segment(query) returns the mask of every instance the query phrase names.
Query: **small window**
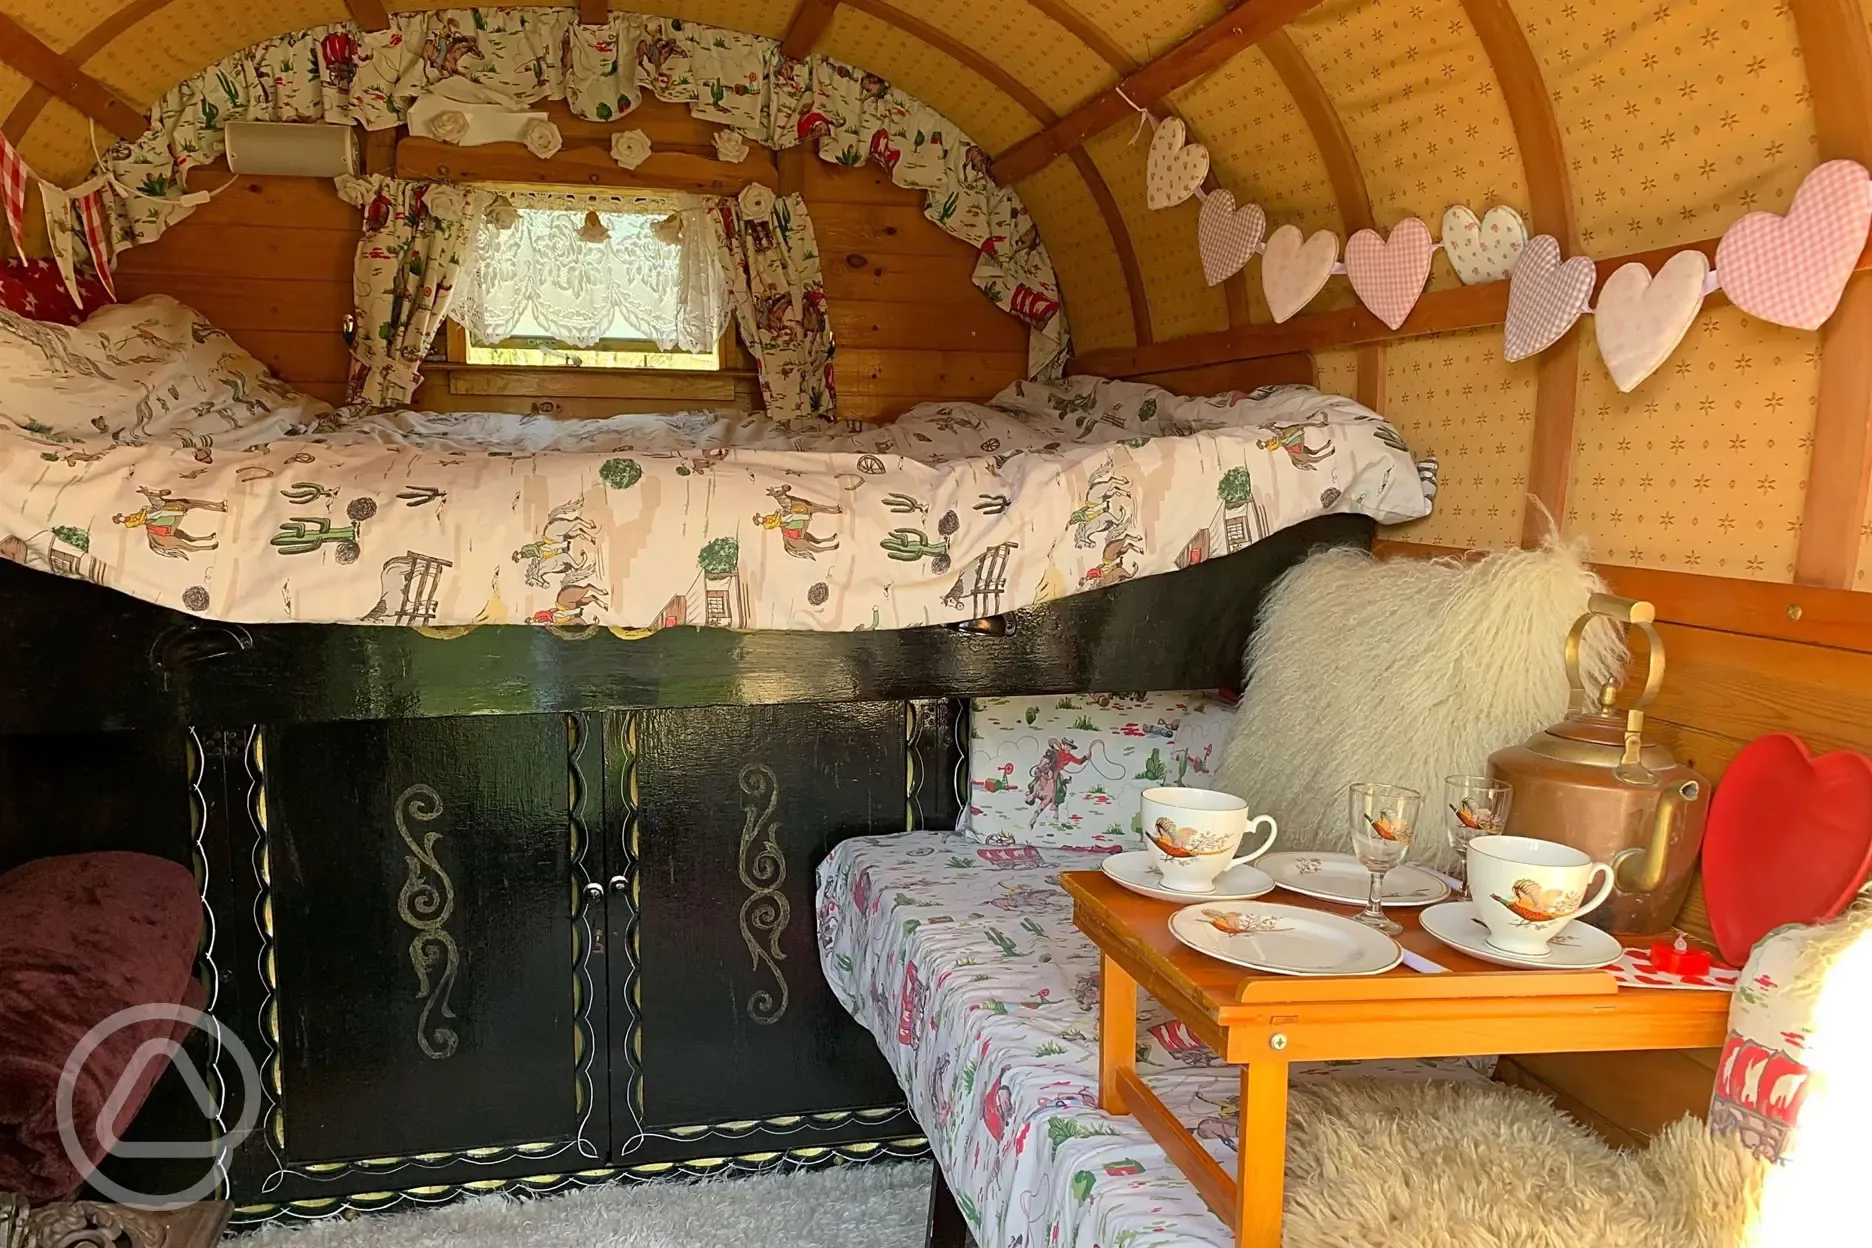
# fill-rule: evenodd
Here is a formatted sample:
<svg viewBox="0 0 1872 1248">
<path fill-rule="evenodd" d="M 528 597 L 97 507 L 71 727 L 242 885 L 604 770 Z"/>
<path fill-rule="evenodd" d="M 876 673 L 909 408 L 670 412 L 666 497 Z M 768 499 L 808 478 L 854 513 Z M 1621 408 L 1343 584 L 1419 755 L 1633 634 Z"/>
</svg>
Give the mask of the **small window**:
<svg viewBox="0 0 1872 1248">
<path fill-rule="evenodd" d="M 462 363 L 490 366 L 720 371 L 727 318 L 726 288 L 708 236 L 706 213 L 693 199 L 672 194 L 614 194 L 509 192 L 518 218 L 506 230 L 485 221 L 477 232 L 472 257 L 464 264 L 451 310 L 450 358 Z"/>
</svg>

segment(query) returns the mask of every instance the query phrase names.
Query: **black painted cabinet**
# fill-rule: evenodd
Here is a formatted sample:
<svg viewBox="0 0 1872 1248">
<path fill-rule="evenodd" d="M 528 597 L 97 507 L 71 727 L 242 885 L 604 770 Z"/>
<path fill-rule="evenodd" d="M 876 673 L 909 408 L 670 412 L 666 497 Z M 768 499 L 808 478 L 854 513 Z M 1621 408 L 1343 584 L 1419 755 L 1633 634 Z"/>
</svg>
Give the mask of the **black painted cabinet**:
<svg viewBox="0 0 1872 1248">
<path fill-rule="evenodd" d="M 905 1143 L 920 1133 L 872 1039 L 836 1002 L 818 966 L 813 870 L 843 837 L 902 831 L 915 802 L 941 810 L 954 750 L 951 703 L 879 701 L 271 725 L 197 734 L 202 848 L 216 913 L 218 974 L 225 987 L 215 1011 L 253 1052 L 263 1073 L 261 1129 L 234 1154 L 230 1181 L 241 1219 L 405 1200 L 403 1193 L 519 1179 L 551 1185 L 617 1174 L 705 1173 L 782 1153 Z"/>
<path fill-rule="evenodd" d="M 582 895 L 572 887 L 566 720 L 561 716 L 516 716 L 282 726 L 262 733 L 270 962 L 276 970 L 267 1039 L 277 1044 L 284 1161 L 297 1164 L 569 1140 L 579 1132 L 581 1115 L 572 924 Z"/>
<path fill-rule="evenodd" d="M 626 809 L 622 829 L 636 870 L 626 904 L 611 908 L 612 948 L 630 942 L 635 974 L 613 976 L 613 1041 L 613 1078 L 614 1118 L 651 1133 L 725 1122 L 837 1113 L 894 1104 L 902 1097 L 873 1040 L 840 1008 L 818 966 L 813 905 L 813 869 L 847 836 L 901 830 L 906 820 L 908 709 L 900 702 L 652 709 L 626 714 L 614 728 L 620 777 L 636 798 Z"/>
</svg>

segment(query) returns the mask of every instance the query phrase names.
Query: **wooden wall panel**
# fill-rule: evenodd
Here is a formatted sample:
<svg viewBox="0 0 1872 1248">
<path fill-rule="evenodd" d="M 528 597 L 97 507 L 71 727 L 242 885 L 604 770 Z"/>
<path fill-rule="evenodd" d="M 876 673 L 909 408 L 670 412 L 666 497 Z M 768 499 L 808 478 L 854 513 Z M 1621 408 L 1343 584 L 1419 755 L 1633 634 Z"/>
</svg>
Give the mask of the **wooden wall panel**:
<svg viewBox="0 0 1872 1248">
<path fill-rule="evenodd" d="M 834 369 L 851 418 L 890 416 L 926 399 L 987 399 L 1026 372 L 1027 330 L 971 284 L 976 253 L 923 216 L 923 193 L 896 187 L 881 170 L 839 168 L 812 158 L 799 171 L 819 242 L 834 336 L 840 348 Z M 339 329 L 352 306 L 351 277 L 359 226 L 357 210 L 340 201 L 328 180 L 244 177 L 155 243 L 123 252 L 117 278 L 122 299 L 165 292 L 196 308 L 294 386 L 333 402 L 341 400 L 349 362 Z M 679 375 L 662 384 L 653 376 L 603 393 L 565 394 L 543 375 L 531 388 L 523 371 L 503 394 L 467 393 L 443 380 L 426 383 L 416 402 L 443 410 L 484 409 L 527 412 L 544 402 L 557 417 L 580 417 L 758 402 L 748 375 L 729 382 L 734 398 L 697 396 Z M 692 121 L 684 109 L 641 109 L 675 143 L 703 138 L 711 128 Z M 196 174 L 195 185 L 217 186 L 226 171 L 213 166 Z"/>
<path fill-rule="evenodd" d="M 351 277 L 360 224 L 358 210 L 340 201 L 330 181 L 321 179 L 242 177 L 155 243 L 125 251 L 118 259 L 118 298 L 127 301 L 154 293 L 168 294 L 199 310 L 291 385 L 328 401 L 341 400 L 348 371 L 348 352 L 341 335 L 343 320 L 352 308 Z M 220 186 L 226 179 L 225 167 L 216 165 L 195 174 L 195 186 Z"/>
</svg>

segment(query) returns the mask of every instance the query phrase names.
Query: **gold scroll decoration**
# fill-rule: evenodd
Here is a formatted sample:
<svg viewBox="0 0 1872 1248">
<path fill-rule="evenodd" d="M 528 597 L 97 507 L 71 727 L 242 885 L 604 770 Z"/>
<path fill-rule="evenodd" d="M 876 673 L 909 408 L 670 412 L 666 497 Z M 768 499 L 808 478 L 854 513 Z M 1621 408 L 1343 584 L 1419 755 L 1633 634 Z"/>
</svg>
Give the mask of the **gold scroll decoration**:
<svg viewBox="0 0 1872 1248">
<path fill-rule="evenodd" d="M 442 834 L 436 831 L 424 831 L 420 844 L 409 828 L 409 819 L 426 824 L 442 814 L 442 801 L 434 789 L 421 783 L 408 787 L 397 799 L 394 815 L 397 829 L 409 852 L 405 856 L 407 875 L 398 897 L 398 916 L 415 931 L 407 952 L 417 979 L 417 997 L 423 1001 L 416 1037 L 421 1051 L 431 1059 L 442 1060 L 454 1055 L 460 1040 L 455 1029 L 437 1022 L 432 1026 L 432 1017 L 456 1018 L 448 999 L 459 971 L 460 957 L 456 942 L 445 926 L 454 911 L 454 883 L 439 862 L 434 849 Z"/>
<path fill-rule="evenodd" d="M 775 838 L 778 829 L 773 819 L 778 803 L 778 785 L 773 772 L 763 764 L 750 764 L 742 769 L 739 778 L 740 789 L 751 799 L 745 806 L 744 828 L 741 835 L 737 868 L 741 884 L 750 891 L 740 909 L 739 928 L 757 971 L 764 968 L 773 976 L 778 995 L 764 987 L 751 994 L 746 1008 L 750 1018 L 759 1025 L 776 1023 L 788 1009 L 789 989 L 779 965 L 786 958 L 780 947 L 781 936 L 790 922 L 790 903 L 781 890 L 786 876 L 785 858 Z"/>
</svg>

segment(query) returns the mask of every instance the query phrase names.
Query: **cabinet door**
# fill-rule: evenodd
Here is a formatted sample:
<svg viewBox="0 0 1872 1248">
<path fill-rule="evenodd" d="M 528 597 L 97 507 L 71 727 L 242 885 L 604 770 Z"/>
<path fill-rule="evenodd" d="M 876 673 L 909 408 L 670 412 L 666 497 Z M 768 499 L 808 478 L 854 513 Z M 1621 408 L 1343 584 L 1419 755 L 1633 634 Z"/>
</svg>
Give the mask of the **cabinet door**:
<svg viewBox="0 0 1872 1248">
<path fill-rule="evenodd" d="M 724 1150 L 716 1125 L 749 1146 L 770 1127 L 780 1148 L 825 1143 L 841 1127 L 908 1134 L 915 1128 L 883 1107 L 901 1105 L 902 1096 L 873 1039 L 837 1003 L 819 968 L 814 909 L 814 869 L 832 847 L 847 836 L 903 831 L 907 805 L 907 707 L 895 702 L 648 710 L 618 717 L 607 733 L 608 765 L 622 818 L 610 818 L 625 889 L 611 896 L 613 1133 L 624 1161 L 685 1140 Z M 785 1119 L 826 1114 L 805 1127 Z"/>
<path fill-rule="evenodd" d="M 583 720 L 554 715 L 296 725 L 263 729 L 256 758 L 263 856 L 259 860 L 265 989 L 263 1041 L 278 1048 L 266 1069 L 271 1112 L 265 1133 L 278 1165 L 293 1174 L 308 1164 L 366 1157 L 381 1176 L 399 1159 L 480 1149 L 540 1156 L 565 1152 L 545 1146 L 595 1136 L 600 1155 L 607 1137 L 592 1124 L 591 1017 L 578 977 L 591 973 L 581 928 L 583 835 L 579 775 Z M 422 1167 L 447 1169 L 447 1156 L 423 1158 Z"/>
</svg>

